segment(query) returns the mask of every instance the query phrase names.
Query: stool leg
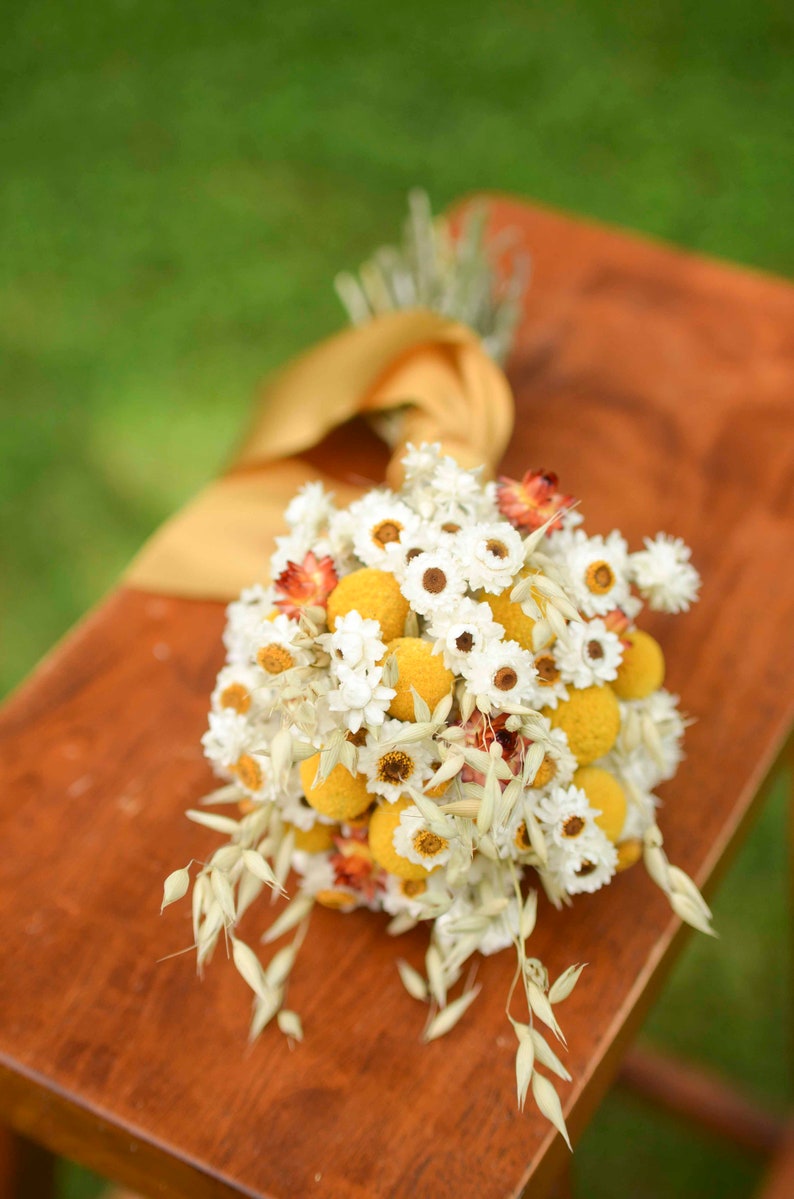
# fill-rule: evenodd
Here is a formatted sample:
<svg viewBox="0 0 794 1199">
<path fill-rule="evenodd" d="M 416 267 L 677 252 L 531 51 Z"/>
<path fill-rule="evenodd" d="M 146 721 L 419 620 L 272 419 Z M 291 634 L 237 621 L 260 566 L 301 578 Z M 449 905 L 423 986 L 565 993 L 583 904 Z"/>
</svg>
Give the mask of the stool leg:
<svg viewBox="0 0 794 1199">
<path fill-rule="evenodd" d="M 55 1199 L 55 1157 L 47 1150 L 5 1128 L 0 1127 L 0 1199 Z"/>
</svg>

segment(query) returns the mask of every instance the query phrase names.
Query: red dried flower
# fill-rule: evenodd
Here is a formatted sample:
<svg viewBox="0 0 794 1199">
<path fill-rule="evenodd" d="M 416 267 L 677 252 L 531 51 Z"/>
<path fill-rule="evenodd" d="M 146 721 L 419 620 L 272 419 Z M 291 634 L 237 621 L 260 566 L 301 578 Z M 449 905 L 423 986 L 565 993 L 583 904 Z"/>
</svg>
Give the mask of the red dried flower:
<svg viewBox="0 0 794 1199">
<path fill-rule="evenodd" d="M 558 491 L 558 477 L 554 472 L 527 471 L 520 481 L 502 475 L 497 484 L 497 502 L 500 511 L 516 529 L 527 533 L 537 529 L 556 513 L 563 513 L 573 502 L 573 496 L 565 495 Z M 549 532 L 561 527 L 561 519 L 556 519 L 549 526 Z"/>
<path fill-rule="evenodd" d="M 275 604 L 282 612 L 291 617 L 296 618 L 308 607 L 326 607 L 328 597 L 337 584 L 338 578 L 334 568 L 333 560 L 329 555 L 319 560 L 311 550 L 300 565 L 290 561 L 275 581 L 274 586 L 276 593 Z"/>
<path fill-rule="evenodd" d="M 337 851 L 330 856 L 330 863 L 334 870 L 335 882 L 337 886 L 347 887 L 361 894 L 367 902 L 371 902 L 379 890 L 383 890 L 383 873 L 372 858 L 366 839 L 366 832 L 363 839 L 354 833 L 348 837 L 339 836 L 334 839 Z"/>
</svg>

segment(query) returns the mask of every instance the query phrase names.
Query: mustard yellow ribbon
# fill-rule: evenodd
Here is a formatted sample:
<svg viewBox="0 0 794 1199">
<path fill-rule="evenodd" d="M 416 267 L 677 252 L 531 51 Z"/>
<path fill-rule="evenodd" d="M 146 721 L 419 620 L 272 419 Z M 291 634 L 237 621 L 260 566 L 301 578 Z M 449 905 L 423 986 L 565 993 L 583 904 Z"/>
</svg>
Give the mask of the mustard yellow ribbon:
<svg viewBox="0 0 794 1199">
<path fill-rule="evenodd" d="M 278 534 L 286 531 L 283 514 L 288 502 L 302 484 L 318 478 L 335 493 L 338 504 L 347 505 L 376 480 L 352 476 L 342 453 L 337 466 L 331 453 L 320 469 L 302 457 L 336 429 L 344 445 L 344 424 L 363 415 L 390 438 L 392 453 L 385 480 L 394 487 L 401 482 L 400 462 L 406 443 L 437 442 L 464 467 L 482 464 L 492 473 L 509 442 L 513 421 L 513 404 L 508 382 L 470 329 L 425 310 L 409 310 L 380 317 L 322 342 L 286 366 L 267 386 L 246 441 L 231 470 L 206 488 L 170 520 L 145 545 L 128 570 L 124 581 L 135 588 L 193 598 L 229 600 L 254 582 L 266 581 L 268 560 Z"/>
</svg>

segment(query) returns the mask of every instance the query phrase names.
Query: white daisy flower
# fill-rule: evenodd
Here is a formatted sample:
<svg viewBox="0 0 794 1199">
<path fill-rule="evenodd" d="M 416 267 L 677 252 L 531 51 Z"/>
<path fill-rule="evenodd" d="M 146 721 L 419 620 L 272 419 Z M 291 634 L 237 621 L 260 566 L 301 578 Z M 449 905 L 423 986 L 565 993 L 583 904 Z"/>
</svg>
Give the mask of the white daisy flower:
<svg viewBox="0 0 794 1199">
<path fill-rule="evenodd" d="M 554 647 L 554 655 L 563 681 L 581 689 L 616 679 L 623 654 L 620 638 L 605 626 L 603 620 L 597 618 L 586 622 L 571 623 L 566 627 L 564 639 L 559 637 Z"/>
<path fill-rule="evenodd" d="M 350 506 L 349 512 L 353 527 L 352 541 L 356 556 L 368 567 L 384 567 L 388 561 L 387 547 L 398 542 L 407 543 L 419 528 L 419 518 L 408 506 L 387 489 L 370 492 Z"/>
<path fill-rule="evenodd" d="M 461 553 L 470 587 L 474 590 L 481 588 L 492 594 L 498 594 L 514 583 L 515 577 L 524 565 L 523 541 L 519 533 L 508 522 L 495 522 L 491 524 L 479 523 L 471 528 L 465 536 Z"/>
<path fill-rule="evenodd" d="M 457 839 L 454 822 L 439 817 L 438 826 L 431 829 L 420 811 L 414 804 L 401 811 L 399 822 L 394 831 L 392 839 L 395 850 L 398 854 L 415 864 L 423 866 L 430 871 L 446 864 L 451 856 L 454 843 Z"/>
<path fill-rule="evenodd" d="M 364 670 L 354 670 L 343 664 L 338 664 L 334 670 L 334 680 L 336 687 L 328 691 L 324 698 L 329 710 L 340 715 L 345 726 L 353 733 L 358 732 L 363 726 L 374 727 L 384 723 L 385 713 L 396 693 L 395 689 L 385 686 L 382 682 L 382 668 L 377 666 Z"/>
<path fill-rule="evenodd" d="M 229 604 L 226 610 L 227 622 L 223 635 L 223 641 L 227 651 L 227 662 L 246 665 L 250 660 L 250 651 L 251 639 L 262 623 L 275 609 L 273 589 L 256 584 L 242 591 L 239 599 Z"/>
<path fill-rule="evenodd" d="M 210 699 L 213 711 L 218 712 L 228 709 L 234 710 L 240 715 L 252 717 L 267 711 L 276 693 L 271 688 L 264 686 L 261 673 L 256 667 L 243 663 L 236 663 L 225 666 L 219 673 Z"/>
<path fill-rule="evenodd" d="M 631 601 L 628 574 L 628 559 L 626 542 L 618 532 L 614 531 L 605 538 L 599 535 L 588 538 L 581 530 L 575 530 L 569 535 L 563 532 L 554 541 L 565 549 L 563 561 L 569 579 L 572 596 L 579 610 L 586 616 L 603 616 L 617 608 L 625 609 Z"/>
<path fill-rule="evenodd" d="M 563 729 L 552 727 L 548 718 L 542 717 L 547 730 L 544 740 L 544 758 L 533 789 L 536 793 L 549 786 L 564 787 L 569 785 L 578 766 L 578 761 L 570 749 L 567 736 Z"/>
<path fill-rule="evenodd" d="M 406 722 L 390 719 L 383 724 L 379 740 L 369 737 L 365 746 L 359 750 L 358 770 L 367 775 L 369 790 L 394 803 L 411 788 L 421 789 L 434 772 L 434 753 L 432 742 L 395 742 L 395 737 L 410 726 Z"/>
<path fill-rule="evenodd" d="M 458 674 L 473 651 L 483 650 L 489 643 L 503 639 L 505 629 L 493 619 L 493 613 L 489 605 L 464 597 L 450 610 L 434 614 L 427 631 L 435 638 L 434 653 L 442 653 L 445 666 Z"/>
<path fill-rule="evenodd" d="M 532 707 L 555 709 L 560 702 L 568 699 L 569 695 L 561 674 L 555 653 L 555 647 L 548 646 L 534 654 L 533 658 L 536 672 L 531 692 L 527 695 L 527 701 Z"/>
<path fill-rule="evenodd" d="M 438 612 L 456 607 L 465 594 L 467 585 L 462 568 L 457 558 L 448 551 L 440 548 L 418 554 L 406 563 L 400 584 L 402 592 L 414 611 L 428 617 Z"/>
<path fill-rule="evenodd" d="M 489 919 L 487 927 L 480 937 L 478 951 L 484 956 L 490 956 L 514 945 L 519 931 L 519 925 L 521 912 L 516 898 L 513 894 L 509 899 L 507 906 L 499 913 Z"/>
<path fill-rule="evenodd" d="M 268 682 L 274 683 L 286 672 L 309 663 L 309 656 L 305 644 L 306 640 L 298 622 L 282 613 L 274 618 L 261 622 L 250 638 L 250 659 L 259 667 Z"/>
<path fill-rule="evenodd" d="M 332 675 L 340 663 L 354 670 L 369 669 L 375 666 L 386 654 L 386 645 L 381 639 L 382 631 L 379 622 L 373 619 L 363 618 L 358 611 L 354 610 L 337 618 L 334 632 L 320 635 L 316 640 L 330 656 Z"/>
<path fill-rule="evenodd" d="M 497 709 L 506 703 L 519 704 L 531 689 L 536 672 L 532 655 L 512 640 L 489 643 L 484 650 L 475 650 L 469 656 L 462 671 L 467 681 L 468 690 L 478 697 L 486 698 Z"/>
<path fill-rule="evenodd" d="M 682 539 L 659 533 L 654 539 L 644 538 L 645 549 L 629 556 L 630 575 L 651 609 L 672 613 L 687 611 L 692 603 L 696 601 L 701 581 L 699 574 L 690 561 L 691 551 Z"/>
</svg>

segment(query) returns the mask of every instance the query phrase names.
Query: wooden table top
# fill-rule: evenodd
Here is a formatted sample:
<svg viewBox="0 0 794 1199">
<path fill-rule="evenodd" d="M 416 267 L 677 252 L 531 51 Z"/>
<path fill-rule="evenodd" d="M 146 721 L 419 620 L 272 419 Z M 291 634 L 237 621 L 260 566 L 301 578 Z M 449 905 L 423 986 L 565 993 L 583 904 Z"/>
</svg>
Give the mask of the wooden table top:
<svg viewBox="0 0 794 1199">
<path fill-rule="evenodd" d="M 274 1029 L 248 1049 L 249 992 L 221 953 L 199 984 L 192 954 L 157 961 L 191 943 L 187 903 L 158 914 L 163 876 L 217 842 L 182 816 L 211 783 L 199 747 L 213 676 L 221 661 L 222 607 L 119 590 L 58 647 L 5 707 L 0 724 L 0 920 L 5 948 L 0 997 L 0 1118 L 49 1146 L 157 1196 L 367 1199 L 501 1198 L 542 1191 L 566 1151 L 542 1118 L 514 1110 L 513 1039 L 502 1010 L 514 963 L 509 953 L 483 961 L 481 997 L 449 1038 L 420 1046 L 422 1011 L 404 992 L 393 963 L 401 955 L 419 964 L 426 938 L 419 931 L 397 943 L 384 937 L 381 917 L 316 912 L 294 974 L 289 1003 L 303 1013 L 306 1040 L 293 1051 Z M 687 758 L 665 795 L 661 820 L 671 858 L 703 883 L 725 859 L 791 726 L 794 667 L 794 287 L 523 204 L 498 200 L 493 224 L 517 228 L 533 258 L 533 277 L 511 373 L 519 421 L 504 467 L 515 475 L 530 465 L 558 471 L 563 489 L 579 496 L 590 532 L 621 526 L 633 544 L 663 528 L 689 540 L 704 581 L 702 600 L 690 614 L 648 622 L 668 650 L 669 684 L 698 722 L 687 733 Z M 573 1084 L 560 1086 L 574 1136 L 609 1083 L 621 1049 L 636 1030 L 680 928 L 662 896 L 639 867 L 561 914 L 544 907 L 532 943 L 553 974 L 575 961 L 591 963 L 563 1012 Z M 244 932 L 270 920 L 255 909 Z"/>
</svg>

